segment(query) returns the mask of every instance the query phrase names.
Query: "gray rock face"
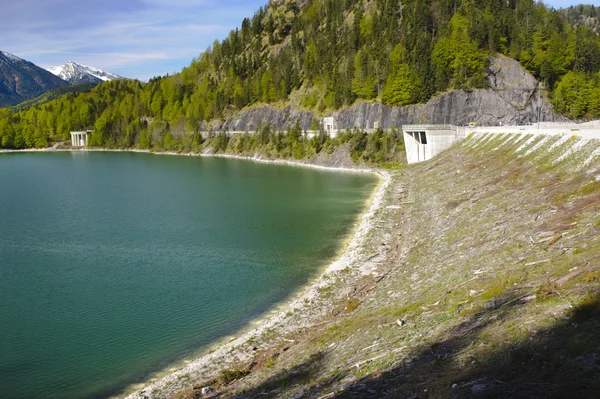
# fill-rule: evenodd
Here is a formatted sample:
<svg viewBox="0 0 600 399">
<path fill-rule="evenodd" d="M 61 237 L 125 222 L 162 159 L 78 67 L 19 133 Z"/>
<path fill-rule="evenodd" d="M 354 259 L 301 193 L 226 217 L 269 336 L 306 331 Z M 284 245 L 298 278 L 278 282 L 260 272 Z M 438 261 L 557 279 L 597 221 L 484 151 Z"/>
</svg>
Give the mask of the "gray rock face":
<svg viewBox="0 0 600 399">
<path fill-rule="evenodd" d="M 567 121 L 567 119 L 555 113 L 551 104 L 541 91 L 536 79 L 516 61 L 501 54 L 491 59 L 487 78 L 490 85 L 490 89 L 458 90 L 445 93 L 433 98 L 428 103 L 401 107 L 392 107 L 378 103 L 360 102 L 350 107 L 338 111 L 331 115 L 336 118 L 339 129 L 358 128 L 373 128 L 376 121 L 384 128 L 399 127 L 405 124 L 437 124 L 446 123 L 462 125 L 474 122 L 480 125 L 500 125 L 505 124 L 514 125 L 538 122 L 538 114 L 541 121 Z M 264 105 L 246 110 L 234 117 L 230 118 L 222 124 L 215 124 L 213 128 L 232 131 L 255 130 L 259 123 L 269 123 L 278 130 L 284 130 L 294 126 L 298 120 L 303 130 L 309 129 L 313 118 L 318 118 L 312 112 L 295 109 L 290 106 L 280 109 Z"/>
<path fill-rule="evenodd" d="M 434 97 L 428 103 L 403 107 L 390 107 L 382 104 L 360 103 L 349 108 L 338 111 L 335 115 L 339 128 L 351 128 L 355 126 L 362 128 L 373 128 L 375 122 L 379 121 L 381 126 L 385 128 L 407 124 L 428 123 L 436 124 L 447 123 L 462 125 L 474 122 L 480 125 L 524 124 L 538 121 L 538 111 L 541 121 L 566 121 L 567 119 L 555 113 L 551 104 L 541 91 L 535 78 L 516 61 L 507 57 L 499 55 L 491 60 L 487 78 L 490 85 L 490 89 L 457 90 Z"/>
<path fill-rule="evenodd" d="M 491 59 L 487 78 L 491 89 L 501 96 L 504 100 L 518 109 L 524 109 L 530 99 L 539 94 L 538 90 L 538 83 L 533 76 L 524 69 L 516 60 L 500 55 Z"/>
<path fill-rule="evenodd" d="M 277 109 L 266 105 L 253 107 L 244 111 L 233 117 L 228 118 L 221 126 L 214 126 L 216 129 L 230 131 L 250 131 L 257 130 L 258 126 L 262 124 L 270 124 L 278 130 L 286 130 L 295 126 L 296 122 L 299 122 L 303 130 L 307 130 L 310 128 L 312 121 L 315 116 L 312 112 L 296 109 L 291 106 L 287 106 L 281 109 Z"/>
</svg>

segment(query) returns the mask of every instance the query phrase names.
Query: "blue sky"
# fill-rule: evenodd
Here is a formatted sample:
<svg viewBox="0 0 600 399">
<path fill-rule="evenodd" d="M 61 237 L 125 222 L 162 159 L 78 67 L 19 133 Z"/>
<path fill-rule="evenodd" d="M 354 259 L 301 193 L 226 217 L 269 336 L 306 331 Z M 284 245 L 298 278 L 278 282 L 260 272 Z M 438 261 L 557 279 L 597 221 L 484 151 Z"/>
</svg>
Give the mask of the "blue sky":
<svg viewBox="0 0 600 399">
<path fill-rule="evenodd" d="M 588 1 L 582 0 L 578 1 L 558 0 L 544 0 L 543 2 L 546 4 L 555 8 L 563 8 L 571 6 L 571 5 L 588 4 L 600 5 L 600 1 L 592 0 L 594 1 Z"/>
<path fill-rule="evenodd" d="M 268 0 L 103 0 L 99 1 L 79 0 L 5 0 L 0 7 L 0 50 L 9 52 L 43 67 L 63 64 L 70 60 L 85 65 L 97 67 L 127 77 L 145 80 L 155 76 L 179 71 L 207 48 L 214 40 L 226 37 L 230 30 L 240 25 L 244 17 L 250 17 Z"/>
<path fill-rule="evenodd" d="M 100 1 L 80 0 L 4 0 L 0 10 L 0 50 L 9 52 L 43 67 L 63 64 L 69 60 L 82 64 L 97 67 L 127 77 L 145 80 L 155 76 L 179 71 L 201 53 L 216 39 L 224 39 L 231 29 L 240 26 L 244 17 L 251 17 L 259 7 L 266 4 L 268 0 L 104 0 Z M 576 1 L 548 0 L 544 3 L 558 8 L 581 3 Z M 587 3 L 600 5 L 600 0 L 595 0 Z"/>
</svg>

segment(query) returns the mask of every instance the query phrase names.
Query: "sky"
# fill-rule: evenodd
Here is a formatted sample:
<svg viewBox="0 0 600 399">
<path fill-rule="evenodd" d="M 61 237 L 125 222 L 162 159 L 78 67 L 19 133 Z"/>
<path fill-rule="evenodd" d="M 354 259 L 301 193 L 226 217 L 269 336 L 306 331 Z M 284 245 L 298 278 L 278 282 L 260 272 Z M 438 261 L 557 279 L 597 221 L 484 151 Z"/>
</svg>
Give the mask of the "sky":
<svg viewBox="0 0 600 399">
<path fill-rule="evenodd" d="M 231 30 L 240 26 L 243 18 L 252 16 L 268 0 L 43 0 L 0 0 L 0 50 L 13 54 L 44 68 L 65 63 L 69 61 L 106 70 L 125 77 L 147 80 L 155 76 L 178 72 L 204 51 L 217 39 L 224 39 Z"/>
<path fill-rule="evenodd" d="M 240 26 L 243 18 L 252 16 L 268 0 L 55 0 L 1 0 L 0 11 L 0 50 L 11 53 L 45 68 L 51 66 L 64 64 L 69 61 L 106 70 L 130 78 L 136 78 L 145 81 L 153 77 L 178 72 L 209 47 L 212 42 L 225 38 L 231 30 Z M 545 3 L 556 8 L 578 4 L 582 1 L 546 0 Z M 600 5 L 600 0 L 592 0 L 585 3 Z"/>
<path fill-rule="evenodd" d="M 600 1 L 592 0 L 581 0 L 577 1 L 561 0 L 543 0 L 544 3 L 555 8 L 564 8 L 568 7 L 572 5 L 587 4 L 592 4 L 598 6 L 600 6 Z"/>
</svg>

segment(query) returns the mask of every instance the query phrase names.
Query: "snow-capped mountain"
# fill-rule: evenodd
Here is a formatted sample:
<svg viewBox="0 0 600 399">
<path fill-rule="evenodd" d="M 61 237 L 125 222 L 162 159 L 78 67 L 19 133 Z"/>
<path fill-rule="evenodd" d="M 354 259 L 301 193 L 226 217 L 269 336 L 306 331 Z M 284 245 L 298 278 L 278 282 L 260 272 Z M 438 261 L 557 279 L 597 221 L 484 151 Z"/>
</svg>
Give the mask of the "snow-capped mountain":
<svg viewBox="0 0 600 399">
<path fill-rule="evenodd" d="M 15 55 L 5 52 L 0 51 L 0 56 L 3 56 L 7 60 L 11 62 L 22 62 L 25 61 L 21 58 Z"/>
<path fill-rule="evenodd" d="M 100 83 L 104 81 L 123 79 L 122 77 L 103 70 L 92 67 L 81 65 L 71 61 L 70 61 L 65 64 L 58 66 L 54 66 L 47 69 L 48 71 L 72 84 L 81 83 Z"/>
<path fill-rule="evenodd" d="M 23 101 L 37 97 L 50 90 L 58 88 L 67 85 L 68 83 L 44 69 L 37 66 L 12 54 L 0 51 L 0 107 L 15 105 Z"/>
</svg>

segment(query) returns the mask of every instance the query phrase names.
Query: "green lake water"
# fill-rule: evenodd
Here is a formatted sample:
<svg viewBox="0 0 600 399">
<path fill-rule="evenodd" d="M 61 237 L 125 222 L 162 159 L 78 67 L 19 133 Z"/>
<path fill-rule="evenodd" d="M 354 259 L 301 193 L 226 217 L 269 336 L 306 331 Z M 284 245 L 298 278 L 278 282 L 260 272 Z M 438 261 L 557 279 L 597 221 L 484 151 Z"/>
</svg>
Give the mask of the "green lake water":
<svg viewBox="0 0 600 399">
<path fill-rule="evenodd" d="M 307 283 L 340 251 L 378 183 L 375 176 L 260 164 L 242 160 L 122 153 L 25 153 L 0 155 L 0 398 L 91 398 L 108 396 L 244 327 Z"/>
</svg>

